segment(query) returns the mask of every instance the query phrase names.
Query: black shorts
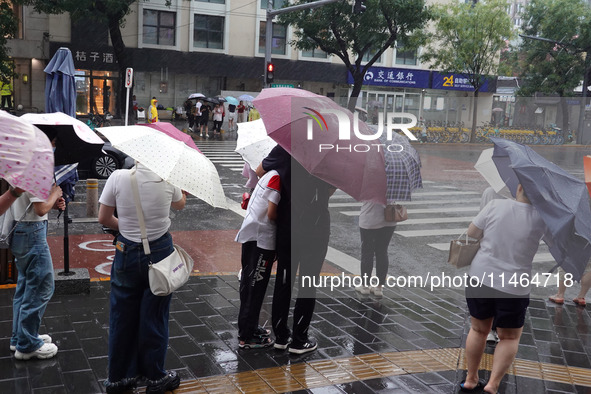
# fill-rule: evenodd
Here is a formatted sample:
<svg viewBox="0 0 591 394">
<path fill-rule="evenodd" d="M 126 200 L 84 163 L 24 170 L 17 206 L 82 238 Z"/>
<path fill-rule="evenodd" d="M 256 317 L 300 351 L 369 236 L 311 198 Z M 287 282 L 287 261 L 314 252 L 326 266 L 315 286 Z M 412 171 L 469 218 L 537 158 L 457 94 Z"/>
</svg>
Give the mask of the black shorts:
<svg viewBox="0 0 591 394">
<path fill-rule="evenodd" d="M 530 301 L 529 296 L 512 297 L 508 294 L 485 286 L 481 288 L 468 286 L 465 291 L 468 308 L 471 316 L 480 320 L 484 320 L 495 317 L 496 327 L 503 328 L 520 328 L 524 326 L 526 312 Z M 483 288 L 486 288 L 486 297 L 477 297 L 483 294 Z"/>
<path fill-rule="evenodd" d="M 199 124 L 202 125 L 207 125 L 208 123 L 208 118 L 206 117 L 201 117 L 199 120 Z"/>
</svg>

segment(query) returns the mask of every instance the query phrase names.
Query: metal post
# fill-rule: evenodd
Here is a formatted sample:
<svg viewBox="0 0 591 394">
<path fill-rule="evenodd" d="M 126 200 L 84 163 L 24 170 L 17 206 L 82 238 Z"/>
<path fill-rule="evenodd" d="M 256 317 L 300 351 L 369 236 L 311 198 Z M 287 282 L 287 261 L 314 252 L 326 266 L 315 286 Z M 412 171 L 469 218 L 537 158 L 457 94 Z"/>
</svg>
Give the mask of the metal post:
<svg viewBox="0 0 591 394">
<path fill-rule="evenodd" d="M 273 24 L 273 20 L 274 16 L 272 12 L 273 10 L 273 0 L 268 0 L 267 10 L 266 25 L 265 50 L 265 60 L 263 78 L 264 78 L 263 85 L 264 87 L 268 88 L 267 77 L 267 66 L 271 61 L 272 44 Z"/>
<path fill-rule="evenodd" d="M 583 144 L 583 132 L 585 116 L 586 103 L 587 99 L 588 79 L 589 64 L 588 59 L 588 52 L 585 52 L 584 69 L 584 74 L 581 99 L 580 107 L 579 120 L 576 135 L 576 144 Z"/>
</svg>

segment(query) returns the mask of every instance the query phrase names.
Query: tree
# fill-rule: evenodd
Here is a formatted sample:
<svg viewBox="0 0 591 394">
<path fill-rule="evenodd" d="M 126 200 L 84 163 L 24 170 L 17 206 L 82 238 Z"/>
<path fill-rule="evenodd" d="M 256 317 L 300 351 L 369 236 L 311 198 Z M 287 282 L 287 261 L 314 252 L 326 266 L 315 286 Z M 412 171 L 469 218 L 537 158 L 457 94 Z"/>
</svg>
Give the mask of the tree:
<svg viewBox="0 0 591 394">
<path fill-rule="evenodd" d="M 14 76 L 14 67 L 9 55 L 9 48 L 7 47 L 8 39 L 12 38 L 16 35 L 18 27 L 18 21 L 9 2 L 0 1 L 0 32 L 3 32 L 0 35 L 0 81 L 7 81 Z"/>
<path fill-rule="evenodd" d="M 470 141 L 475 140 L 478 96 L 479 91 L 489 76 L 497 74 L 499 65 L 498 59 L 501 51 L 507 46 L 507 41 L 513 37 L 511 21 L 506 11 L 506 0 L 488 0 L 484 2 L 475 2 L 471 4 L 455 2 L 451 4 L 435 6 L 434 11 L 434 17 L 436 24 L 435 32 L 430 35 L 432 39 L 421 57 L 422 61 L 431 62 L 433 68 L 440 69 L 446 72 L 464 74 L 474 89 L 473 121 Z"/>
<path fill-rule="evenodd" d="M 74 21 L 84 19 L 106 24 L 108 27 L 109 33 L 114 51 L 115 58 L 118 62 L 119 74 L 122 79 L 125 74 L 125 70 L 131 62 L 130 56 L 124 44 L 121 32 L 121 26 L 125 23 L 125 18 L 131 11 L 131 5 L 138 0 L 62 0 L 58 1 L 36 0 L 14 0 L 16 3 L 33 6 L 36 11 L 40 13 L 53 14 L 60 14 L 68 12 Z M 124 85 L 122 82 L 119 89 L 117 111 L 117 117 L 125 110 L 125 101 L 124 103 L 125 91 Z M 170 5 L 170 1 L 166 1 L 166 6 Z"/>
<path fill-rule="evenodd" d="M 430 13 L 423 0 L 366 0 L 367 10 L 360 14 L 354 14 L 349 3 L 343 1 L 312 9 L 285 13 L 279 16 L 279 23 L 294 26 L 295 39 L 290 44 L 297 49 L 304 50 L 320 49 L 330 55 L 334 55 L 341 59 L 352 76 L 354 83 L 348 106 L 350 110 L 354 109 L 356 100 L 361 90 L 365 73 L 380 57 L 389 48 L 404 45 L 405 49 L 418 48 L 422 38 L 421 30 L 430 18 Z M 307 4 L 312 0 L 299 0 L 289 5 Z"/>
<path fill-rule="evenodd" d="M 529 22 L 523 29 L 525 35 L 542 38 L 546 40 L 524 38 L 519 48 L 522 60 L 522 87 L 517 93 L 521 96 L 532 96 L 538 92 L 548 94 L 557 94 L 561 97 L 574 96 L 574 89 L 579 85 L 585 70 L 585 59 L 584 52 L 589 52 L 591 48 L 589 41 L 591 34 L 591 11 L 585 0 L 533 0 L 527 7 L 523 19 Z M 563 130 L 569 129 L 568 103 L 563 98 L 560 107 L 562 122 L 561 126 Z"/>
</svg>

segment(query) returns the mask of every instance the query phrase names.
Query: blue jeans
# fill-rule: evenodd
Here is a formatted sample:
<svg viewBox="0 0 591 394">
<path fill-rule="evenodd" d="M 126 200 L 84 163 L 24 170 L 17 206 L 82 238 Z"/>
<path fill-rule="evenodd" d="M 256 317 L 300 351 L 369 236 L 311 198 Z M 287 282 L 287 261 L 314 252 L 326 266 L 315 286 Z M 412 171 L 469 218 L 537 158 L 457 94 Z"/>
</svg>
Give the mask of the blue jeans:
<svg viewBox="0 0 591 394">
<path fill-rule="evenodd" d="M 47 239 L 47 221 L 39 222 L 22 222 L 18 223 L 13 235 L 11 250 L 15 258 L 15 262 L 18 273 L 18 279 L 13 301 L 13 323 L 10 344 L 15 346 L 18 351 L 24 353 L 34 352 L 43 345 L 43 341 L 38 338 L 41 319 L 45 311 L 46 307 L 54 292 L 54 271 Z"/>
<path fill-rule="evenodd" d="M 150 290 L 148 278 L 148 267 L 150 260 L 144 253 L 142 244 L 131 241 L 119 235 L 117 240 L 125 245 L 123 250 L 118 246 L 111 270 L 110 315 L 108 360 L 109 360 L 108 374 L 110 382 L 115 383 L 127 378 L 134 378 L 140 375 L 151 380 L 162 379 L 166 374 L 164 367 L 169 335 L 168 326 L 171 296 L 155 296 Z M 173 244 L 171 235 L 167 233 L 157 240 L 150 242 L 151 255 L 152 261 L 160 261 L 173 252 Z"/>
</svg>

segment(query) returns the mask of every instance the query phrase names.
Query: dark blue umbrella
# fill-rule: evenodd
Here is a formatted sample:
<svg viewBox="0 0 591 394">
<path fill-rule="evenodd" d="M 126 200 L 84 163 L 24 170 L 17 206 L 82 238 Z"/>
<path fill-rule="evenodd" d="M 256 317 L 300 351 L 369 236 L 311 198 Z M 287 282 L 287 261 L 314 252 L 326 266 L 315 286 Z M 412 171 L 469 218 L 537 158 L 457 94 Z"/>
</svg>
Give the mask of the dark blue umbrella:
<svg viewBox="0 0 591 394">
<path fill-rule="evenodd" d="M 74 117 L 76 116 L 76 101 L 75 70 L 72 55 L 68 48 L 62 47 L 57 50 L 44 71 L 47 75 L 46 79 L 45 98 L 45 108 L 47 113 L 56 112 L 62 112 Z"/>
<path fill-rule="evenodd" d="M 44 70 L 47 74 L 45 92 L 45 112 L 49 113 L 56 112 L 61 112 L 76 118 L 76 97 L 75 70 L 71 52 L 68 48 L 60 47 L 56 52 Z M 71 166 L 64 174 L 64 179 L 61 183 L 55 182 L 65 190 L 74 190 L 76 181 L 78 178 L 76 166 Z M 64 274 L 69 275 L 69 264 L 68 205 L 66 205 L 64 225 Z M 56 171 L 63 172 L 64 168 L 56 167 Z"/>
<path fill-rule="evenodd" d="M 527 146 L 498 138 L 490 138 L 495 145 L 492 157 L 501 177 L 511 192 L 515 196 L 518 183 L 522 185 L 528 198 L 541 216 L 551 235 L 549 239 L 545 239 L 551 253 L 558 264 L 567 272 L 572 274 L 575 280 L 579 281 L 591 256 L 591 216 L 590 197 L 584 182 L 574 177 L 556 165 L 545 159 Z"/>
</svg>

